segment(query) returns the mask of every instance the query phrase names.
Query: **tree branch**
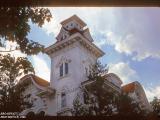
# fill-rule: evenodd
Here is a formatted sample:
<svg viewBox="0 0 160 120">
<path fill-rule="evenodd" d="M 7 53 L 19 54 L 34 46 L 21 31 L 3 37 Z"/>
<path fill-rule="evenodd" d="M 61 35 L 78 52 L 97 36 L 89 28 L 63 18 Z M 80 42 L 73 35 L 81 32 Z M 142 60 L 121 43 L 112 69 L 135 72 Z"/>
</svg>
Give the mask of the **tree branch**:
<svg viewBox="0 0 160 120">
<path fill-rule="evenodd" d="M 18 50 L 17 47 L 16 49 L 10 50 L 0 50 L 0 52 L 12 52 Z"/>
</svg>

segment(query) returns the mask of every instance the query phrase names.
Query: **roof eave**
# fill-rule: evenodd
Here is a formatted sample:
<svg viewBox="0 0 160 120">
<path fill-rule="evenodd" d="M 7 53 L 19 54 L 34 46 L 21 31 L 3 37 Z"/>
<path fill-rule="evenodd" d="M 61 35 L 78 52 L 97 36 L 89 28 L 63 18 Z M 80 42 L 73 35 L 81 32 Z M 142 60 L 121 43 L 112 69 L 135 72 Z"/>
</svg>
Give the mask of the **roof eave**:
<svg viewBox="0 0 160 120">
<path fill-rule="evenodd" d="M 105 53 L 93 43 L 89 41 L 85 38 L 79 33 L 74 33 L 76 34 L 72 34 L 74 35 L 72 36 L 67 39 L 60 42 L 57 42 L 50 46 L 46 48 L 45 48 L 44 52 L 50 56 L 50 52 L 54 51 L 52 50 L 59 46 L 64 44 L 68 44 L 66 43 L 69 42 L 71 43 L 79 40 L 81 41 L 79 42 L 83 42 L 87 44 L 91 47 L 97 51 L 98 55 L 98 57 L 102 57 Z M 81 38 L 82 40 L 79 39 Z"/>
</svg>

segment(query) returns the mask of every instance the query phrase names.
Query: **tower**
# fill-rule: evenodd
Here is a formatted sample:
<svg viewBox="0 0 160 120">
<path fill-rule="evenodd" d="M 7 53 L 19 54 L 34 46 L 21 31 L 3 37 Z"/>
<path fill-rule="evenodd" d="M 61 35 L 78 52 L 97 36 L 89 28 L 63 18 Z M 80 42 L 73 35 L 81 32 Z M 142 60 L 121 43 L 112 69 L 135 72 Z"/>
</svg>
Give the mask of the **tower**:
<svg viewBox="0 0 160 120">
<path fill-rule="evenodd" d="M 73 102 L 76 96 L 80 86 L 83 81 L 87 80 L 87 76 L 86 73 L 89 68 L 89 66 L 95 63 L 98 58 L 104 55 L 104 52 L 101 50 L 94 44 L 88 28 L 86 27 L 86 23 L 83 22 L 78 16 L 74 15 L 73 16 L 61 22 L 62 27 L 61 28 L 59 33 L 56 38 L 56 42 L 52 45 L 46 48 L 45 51 L 50 57 L 51 59 L 51 77 L 50 82 L 52 87 L 56 90 L 55 99 L 56 108 L 57 114 L 66 114 L 68 115 L 71 108 L 72 108 Z"/>
</svg>

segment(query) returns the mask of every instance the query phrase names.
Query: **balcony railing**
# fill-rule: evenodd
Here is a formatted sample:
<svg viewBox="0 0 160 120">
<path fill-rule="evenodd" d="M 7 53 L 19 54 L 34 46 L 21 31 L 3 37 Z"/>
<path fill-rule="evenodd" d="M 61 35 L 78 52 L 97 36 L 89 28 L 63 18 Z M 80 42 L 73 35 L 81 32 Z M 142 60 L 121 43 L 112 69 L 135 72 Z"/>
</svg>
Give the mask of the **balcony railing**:
<svg viewBox="0 0 160 120">
<path fill-rule="evenodd" d="M 121 92 L 121 88 L 116 85 L 113 83 L 107 80 L 105 80 L 104 83 L 107 87 L 109 87 L 114 90 L 118 92 L 119 94 Z M 96 81 L 88 80 L 86 82 L 85 80 L 82 84 L 82 86 L 86 86 L 90 85 Z"/>
<path fill-rule="evenodd" d="M 121 88 L 116 85 L 113 83 L 107 80 L 105 80 L 104 84 L 105 82 L 105 86 L 106 85 L 119 92 L 120 93 L 121 92 Z"/>
</svg>

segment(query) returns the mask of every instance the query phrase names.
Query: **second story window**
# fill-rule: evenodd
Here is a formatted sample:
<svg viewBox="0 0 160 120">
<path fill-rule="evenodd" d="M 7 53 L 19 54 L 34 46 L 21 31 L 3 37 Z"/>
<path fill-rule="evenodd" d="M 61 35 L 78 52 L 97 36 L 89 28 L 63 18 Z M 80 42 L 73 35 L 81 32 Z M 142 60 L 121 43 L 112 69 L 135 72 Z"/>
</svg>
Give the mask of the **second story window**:
<svg viewBox="0 0 160 120">
<path fill-rule="evenodd" d="M 61 64 L 60 69 L 60 77 L 63 76 L 63 64 Z"/>
<path fill-rule="evenodd" d="M 65 74 L 68 74 L 68 63 L 65 63 Z"/>
<path fill-rule="evenodd" d="M 68 63 L 66 62 L 61 64 L 59 69 L 60 71 L 59 70 L 60 74 L 60 78 L 61 77 L 68 74 L 69 72 Z"/>
</svg>

